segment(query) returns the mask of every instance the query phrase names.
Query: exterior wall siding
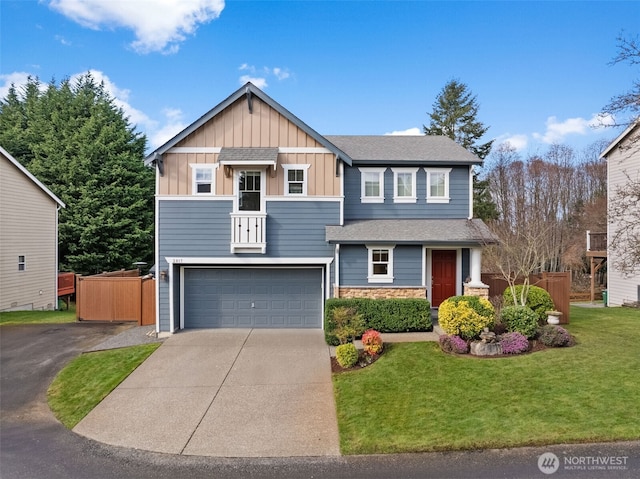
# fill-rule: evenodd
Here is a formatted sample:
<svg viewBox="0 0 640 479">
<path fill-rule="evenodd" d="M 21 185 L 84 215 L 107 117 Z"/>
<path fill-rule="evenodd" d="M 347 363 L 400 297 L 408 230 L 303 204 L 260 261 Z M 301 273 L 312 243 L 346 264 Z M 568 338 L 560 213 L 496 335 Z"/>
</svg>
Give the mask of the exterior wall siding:
<svg viewBox="0 0 640 479">
<path fill-rule="evenodd" d="M 165 257 L 177 257 L 262 258 L 313 257 L 330 258 L 334 256 L 334 246 L 325 241 L 325 225 L 339 222 L 340 203 L 331 201 L 314 202 L 308 201 L 267 201 L 267 245 L 266 254 L 231 254 L 230 249 L 232 200 L 162 200 L 158 203 L 157 214 L 159 218 L 158 241 L 158 252 L 159 262 L 156 268 L 158 272 L 169 269 Z M 159 305 L 160 331 L 169 330 L 169 281 L 159 281 Z M 179 267 L 175 265 L 170 277 L 174 287 L 174 318 L 178 318 L 179 306 Z"/>
<path fill-rule="evenodd" d="M 625 185 L 628 181 L 627 175 L 634 180 L 640 179 L 640 147 L 638 143 L 628 148 L 628 138 L 622 142 L 623 148 L 617 147 L 607 155 L 608 191 L 609 202 L 615 194 L 616 189 Z M 608 301 L 609 306 L 619 306 L 627 302 L 640 301 L 640 273 L 627 276 L 615 267 L 618 259 L 617 252 L 609 248 L 608 253 L 607 281 Z M 610 222 L 608 236 L 610 241 L 616 231 L 617 225 Z M 638 126 L 634 134 L 638 136 Z"/>
<path fill-rule="evenodd" d="M 0 311 L 11 309 L 55 309 L 57 305 L 57 203 L 12 164 L 7 158 L 0 156 Z M 26 258 L 26 270 L 18 271 L 18 258 L 22 254 Z"/>
<path fill-rule="evenodd" d="M 400 218 L 424 218 L 428 219 L 449 218 L 467 218 L 469 214 L 469 167 L 456 167 L 451 170 L 449 189 L 450 199 L 449 203 L 426 203 L 426 173 L 421 166 L 418 170 L 416 176 L 416 185 L 417 203 L 394 203 L 393 198 L 394 186 L 393 182 L 394 178 L 392 169 L 388 167 L 384 174 L 384 203 L 361 203 L 361 175 L 357 165 L 352 167 L 345 167 L 345 220 Z"/>
<path fill-rule="evenodd" d="M 389 288 L 390 284 L 383 284 L 369 283 L 367 278 L 368 274 L 368 251 L 365 245 L 341 245 L 340 252 L 340 287 L 359 286 Z M 422 245 L 396 245 L 393 251 L 394 263 L 394 280 L 392 285 L 396 287 L 402 286 L 413 287 L 422 286 L 422 267 L 417 266 L 422 263 Z"/>
</svg>

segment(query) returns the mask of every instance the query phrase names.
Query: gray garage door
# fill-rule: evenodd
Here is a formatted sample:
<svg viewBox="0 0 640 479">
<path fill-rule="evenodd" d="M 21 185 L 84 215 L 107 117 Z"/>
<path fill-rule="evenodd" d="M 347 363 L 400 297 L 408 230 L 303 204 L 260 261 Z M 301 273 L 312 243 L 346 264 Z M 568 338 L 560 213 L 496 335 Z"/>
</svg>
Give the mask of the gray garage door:
<svg viewBox="0 0 640 479">
<path fill-rule="evenodd" d="M 185 268 L 184 275 L 184 328 L 241 328 L 245 327 L 266 328 L 321 328 L 322 294 L 322 278 L 321 269 L 235 269 Z"/>
</svg>

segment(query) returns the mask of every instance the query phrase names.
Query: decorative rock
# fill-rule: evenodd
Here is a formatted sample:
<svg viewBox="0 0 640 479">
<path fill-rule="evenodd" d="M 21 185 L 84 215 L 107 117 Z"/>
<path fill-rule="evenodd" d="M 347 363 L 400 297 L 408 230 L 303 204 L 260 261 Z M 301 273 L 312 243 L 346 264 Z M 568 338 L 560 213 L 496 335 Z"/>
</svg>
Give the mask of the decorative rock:
<svg viewBox="0 0 640 479">
<path fill-rule="evenodd" d="M 482 333 L 480 333 L 480 337 L 482 342 L 485 343 L 493 343 L 497 342 L 496 334 L 493 332 L 489 331 L 489 329 L 485 327 Z"/>
<path fill-rule="evenodd" d="M 502 345 L 498 342 L 485 342 L 484 338 L 482 341 L 471 342 L 470 349 L 471 354 L 479 356 L 487 356 L 498 355 L 502 354 Z M 494 341 L 495 341 L 495 333 L 494 335 Z M 481 335 L 485 333 L 481 333 Z"/>
</svg>

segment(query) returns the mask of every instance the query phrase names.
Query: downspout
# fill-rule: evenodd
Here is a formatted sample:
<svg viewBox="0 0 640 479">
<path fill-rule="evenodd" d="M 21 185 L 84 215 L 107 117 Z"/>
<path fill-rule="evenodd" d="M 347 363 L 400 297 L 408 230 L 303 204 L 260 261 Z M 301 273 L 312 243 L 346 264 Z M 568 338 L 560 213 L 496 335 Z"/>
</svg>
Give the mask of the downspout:
<svg viewBox="0 0 640 479">
<path fill-rule="evenodd" d="M 58 287 L 59 259 L 59 234 L 58 230 L 59 224 L 59 212 L 62 207 L 58 204 L 56 205 L 55 228 L 55 269 L 54 276 L 55 274 L 54 289 L 54 297 L 55 299 L 54 310 L 59 310 Z M 67 296 L 67 301 L 69 299 Z"/>
</svg>

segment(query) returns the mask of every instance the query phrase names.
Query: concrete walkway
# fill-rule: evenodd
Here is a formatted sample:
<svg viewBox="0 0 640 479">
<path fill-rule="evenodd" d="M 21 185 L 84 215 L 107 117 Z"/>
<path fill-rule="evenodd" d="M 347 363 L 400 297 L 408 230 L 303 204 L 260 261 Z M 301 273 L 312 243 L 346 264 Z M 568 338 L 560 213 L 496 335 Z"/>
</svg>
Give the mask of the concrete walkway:
<svg viewBox="0 0 640 479">
<path fill-rule="evenodd" d="M 173 454 L 232 457 L 321 456 L 339 455 L 339 443 L 328 348 L 321 330 L 216 329 L 183 331 L 173 335 L 74 428 L 74 432 L 106 444 Z"/>
</svg>

